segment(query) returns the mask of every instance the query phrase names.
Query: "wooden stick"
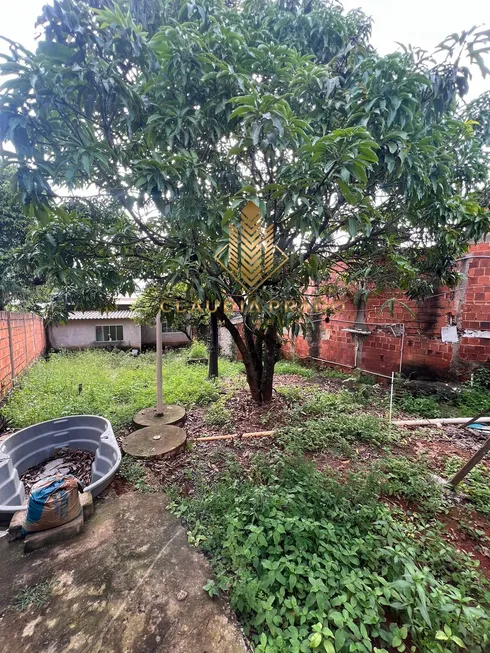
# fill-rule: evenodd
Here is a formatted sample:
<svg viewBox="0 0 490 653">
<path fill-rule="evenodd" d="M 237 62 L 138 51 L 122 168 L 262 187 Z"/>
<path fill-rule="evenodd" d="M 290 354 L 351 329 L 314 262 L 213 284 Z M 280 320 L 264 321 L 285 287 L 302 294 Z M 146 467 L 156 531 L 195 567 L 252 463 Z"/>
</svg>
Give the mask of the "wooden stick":
<svg viewBox="0 0 490 653">
<path fill-rule="evenodd" d="M 247 433 L 239 434 L 224 435 L 203 437 L 199 438 L 195 438 L 192 442 L 205 442 L 221 440 L 237 439 L 255 437 L 270 437 L 275 435 L 276 431 L 272 429 L 272 431 L 251 432 Z"/>
<path fill-rule="evenodd" d="M 485 455 L 490 449 L 490 437 L 483 445 L 474 455 L 454 476 L 449 482 L 450 486 L 456 487 L 467 474 L 482 460 Z"/>
</svg>

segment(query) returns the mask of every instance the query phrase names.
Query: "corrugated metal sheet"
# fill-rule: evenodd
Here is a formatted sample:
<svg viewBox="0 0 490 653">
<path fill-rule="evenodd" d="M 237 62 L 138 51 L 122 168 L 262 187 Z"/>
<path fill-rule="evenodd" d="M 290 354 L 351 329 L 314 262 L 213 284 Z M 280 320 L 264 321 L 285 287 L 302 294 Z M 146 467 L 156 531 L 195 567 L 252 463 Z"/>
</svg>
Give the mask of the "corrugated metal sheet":
<svg viewBox="0 0 490 653">
<path fill-rule="evenodd" d="M 69 314 L 69 320 L 89 320 L 112 319 L 132 319 L 132 312 L 129 310 L 117 310 L 115 311 L 111 311 L 104 313 L 97 311 L 89 311 L 83 312 L 77 311 Z"/>
</svg>

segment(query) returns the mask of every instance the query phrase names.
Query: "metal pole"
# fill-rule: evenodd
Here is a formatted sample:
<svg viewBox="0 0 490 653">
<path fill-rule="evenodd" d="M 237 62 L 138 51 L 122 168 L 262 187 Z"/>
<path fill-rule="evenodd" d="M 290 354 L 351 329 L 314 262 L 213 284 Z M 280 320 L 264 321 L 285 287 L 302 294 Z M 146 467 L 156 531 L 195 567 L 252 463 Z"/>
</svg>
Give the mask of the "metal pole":
<svg viewBox="0 0 490 653">
<path fill-rule="evenodd" d="M 159 310 L 156 317 L 156 350 L 157 392 L 157 401 L 156 414 L 160 416 L 163 414 L 163 398 L 162 375 L 162 333 L 161 310 Z"/>
<path fill-rule="evenodd" d="M 391 380 L 390 402 L 389 407 L 389 423 L 391 427 L 392 419 L 393 400 L 394 388 L 394 379 L 395 373 L 393 372 L 392 371 Z"/>
</svg>

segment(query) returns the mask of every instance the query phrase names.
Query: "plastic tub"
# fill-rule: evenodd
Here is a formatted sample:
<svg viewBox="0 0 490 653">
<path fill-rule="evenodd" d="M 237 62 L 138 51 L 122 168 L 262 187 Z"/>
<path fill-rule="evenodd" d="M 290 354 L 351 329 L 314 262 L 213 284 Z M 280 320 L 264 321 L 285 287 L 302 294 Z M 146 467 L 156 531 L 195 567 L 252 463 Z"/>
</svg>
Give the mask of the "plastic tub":
<svg viewBox="0 0 490 653">
<path fill-rule="evenodd" d="M 121 462 L 121 453 L 110 422 L 105 418 L 89 415 L 79 415 L 42 422 L 15 432 L 0 443 L 0 520 L 7 521 L 15 512 L 26 508 L 26 496 L 24 486 L 19 478 L 25 471 L 51 457 L 58 449 L 66 447 L 87 450 L 96 454 L 92 467 L 92 476 L 90 485 L 86 486 L 84 491 L 96 496 L 110 484 Z"/>
</svg>

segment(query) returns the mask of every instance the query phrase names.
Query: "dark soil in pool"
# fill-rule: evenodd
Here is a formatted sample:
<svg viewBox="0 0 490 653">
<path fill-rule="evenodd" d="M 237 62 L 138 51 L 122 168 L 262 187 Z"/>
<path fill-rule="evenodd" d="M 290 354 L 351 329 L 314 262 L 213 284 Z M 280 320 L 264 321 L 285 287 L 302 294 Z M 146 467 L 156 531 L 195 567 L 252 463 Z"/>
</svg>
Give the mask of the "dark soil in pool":
<svg viewBox="0 0 490 653">
<path fill-rule="evenodd" d="M 76 477 L 84 487 L 91 483 L 92 465 L 95 457 L 94 453 L 84 450 L 76 450 L 68 448 L 64 448 L 58 450 L 54 455 L 42 462 L 26 471 L 20 478 L 24 485 L 27 497 L 30 493 L 31 487 L 37 482 L 42 479 L 57 474 L 72 475 Z"/>
</svg>

